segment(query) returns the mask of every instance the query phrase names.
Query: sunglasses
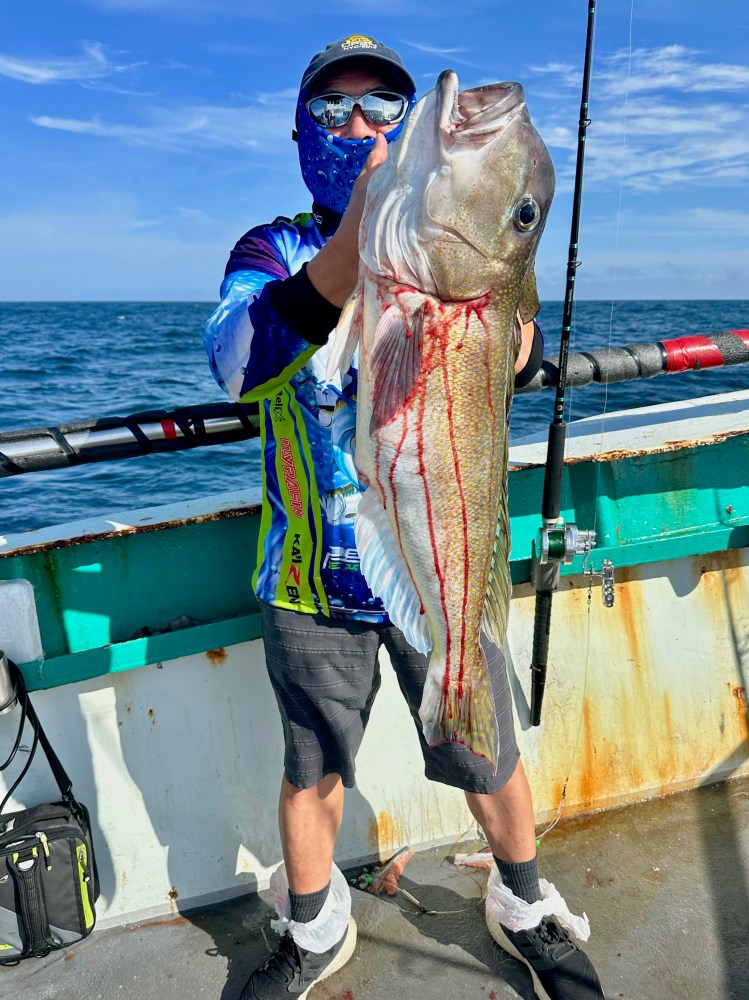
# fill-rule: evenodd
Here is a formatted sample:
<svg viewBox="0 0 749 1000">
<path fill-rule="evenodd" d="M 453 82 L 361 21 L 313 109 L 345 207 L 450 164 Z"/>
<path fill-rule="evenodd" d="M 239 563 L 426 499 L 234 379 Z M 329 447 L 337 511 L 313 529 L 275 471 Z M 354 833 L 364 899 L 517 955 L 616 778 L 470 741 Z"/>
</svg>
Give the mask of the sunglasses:
<svg viewBox="0 0 749 1000">
<path fill-rule="evenodd" d="M 349 120 L 355 107 L 359 107 L 366 121 L 372 125 L 379 126 L 396 124 L 404 118 L 409 103 L 406 97 L 397 93 L 385 90 L 376 90 L 358 97 L 353 97 L 338 93 L 325 94 L 308 100 L 305 105 L 307 111 L 314 122 L 325 128 L 338 128 L 344 126 Z"/>
</svg>

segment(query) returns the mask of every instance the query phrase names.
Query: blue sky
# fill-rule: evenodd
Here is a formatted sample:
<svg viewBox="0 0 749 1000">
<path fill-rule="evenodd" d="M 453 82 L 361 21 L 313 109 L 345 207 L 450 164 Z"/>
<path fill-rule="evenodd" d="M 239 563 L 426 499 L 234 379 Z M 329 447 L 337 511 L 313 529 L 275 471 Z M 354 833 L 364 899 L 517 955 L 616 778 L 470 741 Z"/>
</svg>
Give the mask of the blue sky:
<svg viewBox="0 0 749 1000">
<path fill-rule="evenodd" d="M 5 5 L 0 17 L 0 118 L 4 151 L 0 161 L 0 300 L 60 299 L 215 300 L 229 249 L 249 226 L 310 207 L 290 138 L 296 89 L 311 54 L 332 39 L 355 33 L 370 34 L 397 47 L 424 93 L 447 65 L 455 69 L 466 87 L 508 78 L 523 82 L 532 116 L 555 161 L 559 189 L 536 262 L 542 299 L 563 297 L 587 7 L 585 0 L 540 0 L 509 3 L 474 0 L 359 0 L 348 2 L 278 0 L 38 0 Z M 599 0 L 580 250 L 578 298 L 749 298 L 749 9 L 742 0 L 708 4 L 694 0 Z"/>
</svg>

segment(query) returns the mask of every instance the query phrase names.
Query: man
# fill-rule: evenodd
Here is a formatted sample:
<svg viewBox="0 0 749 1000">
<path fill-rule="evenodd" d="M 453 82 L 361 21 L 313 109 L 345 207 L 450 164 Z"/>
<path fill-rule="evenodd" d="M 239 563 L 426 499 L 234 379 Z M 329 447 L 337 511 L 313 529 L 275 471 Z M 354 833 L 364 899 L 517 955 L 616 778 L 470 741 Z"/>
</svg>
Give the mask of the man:
<svg viewBox="0 0 749 1000">
<path fill-rule="evenodd" d="M 314 57 L 303 75 L 297 107 L 297 141 L 302 175 L 313 196 L 313 212 L 250 230 L 232 250 L 221 291 L 222 302 L 207 324 L 206 345 L 215 379 L 238 401 L 262 400 L 263 516 L 254 586 L 261 607 L 267 667 L 283 721 L 286 754 L 278 811 L 288 893 L 281 905 L 281 944 L 245 985 L 241 1000 L 305 997 L 310 987 L 341 967 L 351 957 L 356 937 L 347 886 L 332 861 L 342 815 L 344 787 L 354 785 L 355 759 L 379 683 L 377 649 L 386 647 L 415 722 L 428 778 L 464 789 L 469 807 L 489 841 L 505 886 L 527 906 L 540 899 L 531 795 L 514 736 L 509 686 L 501 651 L 486 643 L 502 750 L 495 769 L 457 742 L 428 748 L 417 717 L 428 660 L 410 647 L 360 573 L 352 519 L 362 492 L 353 460 L 357 375 L 353 366 L 338 388 L 325 384 L 327 340 L 358 277 L 357 236 L 368 180 L 387 155 L 387 144 L 399 136 L 415 98 L 415 85 L 396 52 L 361 34 L 333 43 Z M 551 916 L 529 930 L 511 931 L 488 917 L 492 936 L 531 967 L 540 1000 L 602 1000 L 603 992 L 589 960 Z M 532 321 L 524 326 L 517 379 L 530 379 L 540 365 L 544 341 Z"/>
</svg>

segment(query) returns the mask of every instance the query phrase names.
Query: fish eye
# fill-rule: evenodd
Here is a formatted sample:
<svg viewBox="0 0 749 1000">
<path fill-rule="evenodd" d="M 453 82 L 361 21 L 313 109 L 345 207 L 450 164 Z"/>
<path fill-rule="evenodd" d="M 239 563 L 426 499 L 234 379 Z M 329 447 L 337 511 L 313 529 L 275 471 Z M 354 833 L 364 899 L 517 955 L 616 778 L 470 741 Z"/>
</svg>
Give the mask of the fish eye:
<svg viewBox="0 0 749 1000">
<path fill-rule="evenodd" d="M 523 232 L 529 232 L 536 228 L 540 220 L 540 211 L 535 201 L 531 198 L 527 198 L 517 204 L 515 209 L 513 221 L 517 229 Z"/>
</svg>

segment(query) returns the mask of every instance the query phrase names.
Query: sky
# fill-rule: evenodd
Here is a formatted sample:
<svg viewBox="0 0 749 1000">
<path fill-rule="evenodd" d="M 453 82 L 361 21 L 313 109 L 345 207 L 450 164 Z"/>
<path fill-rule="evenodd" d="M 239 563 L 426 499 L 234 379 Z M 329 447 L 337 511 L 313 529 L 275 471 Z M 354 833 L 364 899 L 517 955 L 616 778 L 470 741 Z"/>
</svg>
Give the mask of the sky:
<svg viewBox="0 0 749 1000">
<path fill-rule="evenodd" d="M 319 0 L 34 0 L 9 2 L 0 11 L 0 300 L 168 300 L 215 301 L 229 250 L 249 227 L 310 208 L 290 134 L 299 79 L 311 56 L 328 42 L 355 33 L 370 35 L 398 49 L 423 94 L 447 66 L 458 72 L 462 88 L 513 78 L 523 84 L 532 118 L 551 152 L 557 175 L 557 192 L 536 260 L 541 299 L 561 299 L 564 293 L 588 0 L 459 0 Z M 578 299 L 749 299 L 749 9 L 743 0 L 707 4 L 693 0 L 598 0 L 576 292 Z"/>
</svg>

